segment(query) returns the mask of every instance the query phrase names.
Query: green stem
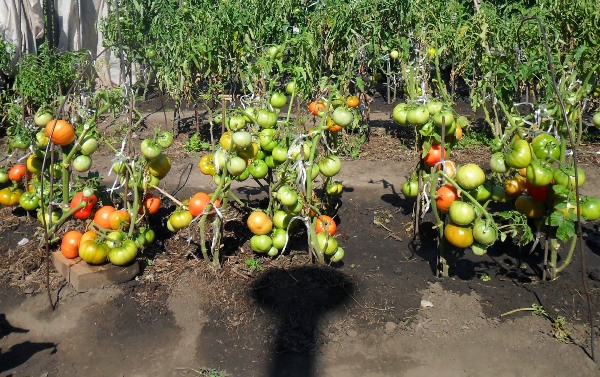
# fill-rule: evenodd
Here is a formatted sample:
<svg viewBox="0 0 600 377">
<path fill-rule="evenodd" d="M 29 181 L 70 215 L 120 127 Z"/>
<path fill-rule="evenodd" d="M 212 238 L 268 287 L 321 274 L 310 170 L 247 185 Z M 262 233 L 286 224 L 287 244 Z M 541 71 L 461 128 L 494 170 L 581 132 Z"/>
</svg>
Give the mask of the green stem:
<svg viewBox="0 0 600 377">
<path fill-rule="evenodd" d="M 502 317 L 507 316 L 518 312 L 525 311 L 536 311 L 537 309 L 530 307 L 528 308 L 520 308 L 509 311 L 502 314 L 499 316 Z"/>
<path fill-rule="evenodd" d="M 570 263 L 574 254 L 574 253 L 578 238 L 576 234 L 575 236 L 571 237 L 571 242 L 567 255 L 565 259 L 561 265 L 556 267 L 556 272 L 557 274 L 563 271 Z M 556 276 L 552 278 L 556 278 Z"/>
<path fill-rule="evenodd" d="M 437 205 L 435 200 L 437 183 L 439 172 L 434 171 L 434 168 L 432 168 L 430 178 L 430 194 L 432 209 L 434 215 L 435 221 L 435 225 L 438 229 L 439 234 L 438 243 L 438 262 L 436 266 L 436 275 L 443 277 L 449 277 L 449 267 L 447 262 L 445 250 L 444 231 L 444 223 L 439 214 L 437 209 Z"/>
</svg>

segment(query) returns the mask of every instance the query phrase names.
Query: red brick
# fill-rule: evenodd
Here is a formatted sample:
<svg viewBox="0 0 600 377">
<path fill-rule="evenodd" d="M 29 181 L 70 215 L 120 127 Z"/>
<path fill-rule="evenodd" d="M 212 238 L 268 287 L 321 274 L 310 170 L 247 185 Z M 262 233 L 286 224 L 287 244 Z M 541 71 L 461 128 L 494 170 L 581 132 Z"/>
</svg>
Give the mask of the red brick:
<svg viewBox="0 0 600 377">
<path fill-rule="evenodd" d="M 71 259 L 67 259 L 59 252 L 53 252 L 52 257 L 53 263 L 58 272 L 73 286 L 73 288 L 79 292 L 83 292 L 93 288 L 98 288 L 126 282 L 134 278 L 140 271 L 139 263 L 137 261 L 128 266 L 122 267 L 108 263 L 103 265 L 96 266 L 90 265 L 79 258 Z"/>
</svg>

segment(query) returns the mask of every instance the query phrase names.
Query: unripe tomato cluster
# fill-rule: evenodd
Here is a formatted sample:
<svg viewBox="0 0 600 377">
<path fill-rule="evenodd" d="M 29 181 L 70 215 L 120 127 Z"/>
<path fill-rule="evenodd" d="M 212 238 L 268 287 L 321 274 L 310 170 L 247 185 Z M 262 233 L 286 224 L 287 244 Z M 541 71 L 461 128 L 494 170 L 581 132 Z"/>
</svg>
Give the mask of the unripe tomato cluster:
<svg viewBox="0 0 600 377">
<path fill-rule="evenodd" d="M 342 183 L 332 179 L 340 171 L 342 164 L 339 157 L 326 148 L 322 155 L 315 149 L 320 137 L 334 138 L 335 134 L 356 121 L 356 107 L 361 103 L 355 95 L 344 99 L 338 95 L 330 101 L 318 100 L 310 102 L 308 109 L 319 125 L 308 131 L 308 135 L 291 134 L 287 126 L 290 119 L 280 119 L 280 110 L 290 104 L 286 95 L 277 90 L 266 99 L 267 106 L 247 107 L 243 109 L 230 109 L 224 120 L 220 115 L 215 121 L 224 123 L 228 130 L 220 136 L 218 150 L 200 157 L 199 168 L 203 174 L 213 176 L 217 187 L 217 195 L 223 197 L 233 181 L 243 181 L 250 178 L 263 181 L 262 186 L 268 187 L 271 194 L 268 209 L 253 212 L 248 218 L 247 225 L 254 235 L 249 242 L 255 252 L 275 256 L 282 252 L 289 240 L 290 220 L 296 218 L 316 229 L 313 246 L 330 261 L 340 261 L 343 255 L 343 248 L 339 253 L 335 236 L 335 223 L 332 218 L 326 222 L 329 232 L 323 244 L 320 227 L 321 221 L 317 210 L 321 202 L 315 195 L 314 186 L 321 175 L 326 195 L 340 195 L 344 189 Z M 295 94 L 295 84 L 291 82 L 286 85 L 286 93 Z M 306 191 L 310 185 L 310 196 Z"/>
</svg>

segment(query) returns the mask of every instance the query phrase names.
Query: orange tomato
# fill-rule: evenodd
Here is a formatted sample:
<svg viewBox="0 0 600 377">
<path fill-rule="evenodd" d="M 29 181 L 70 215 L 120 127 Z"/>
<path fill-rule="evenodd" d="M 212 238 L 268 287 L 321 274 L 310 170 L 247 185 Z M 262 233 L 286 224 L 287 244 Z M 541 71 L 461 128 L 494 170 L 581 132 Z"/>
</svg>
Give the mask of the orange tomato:
<svg viewBox="0 0 600 377">
<path fill-rule="evenodd" d="M 445 160 L 444 163 L 437 166 L 437 170 L 441 170 L 443 165 L 443 169 L 444 173 L 446 173 L 447 176 L 452 177 L 455 175 L 456 171 L 456 166 L 454 162 L 450 160 Z"/>
<path fill-rule="evenodd" d="M 129 228 L 130 224 L 131 216 L 128 211 L 124 210 L 116 210 L 109 214 L 109 221 L 111 229 L 116 230 L 122 229 L 124 230 Z"/>
<path fill-rule="evenodd" d="M 337 227 L 335 221 L 329 216 L 325 215 L 321 215 L 316 219 L 315 228 L 315 232 L 318 234 L 326 231 L 327 228 L 329 235 L 331 235 L 335 234 Z"/>
<path fill-rule="evenodd" d="M 66 233 L 63 237 L 61 244 L 61 252 L 66 258 L 71 259 L 78 257 L 78 251 L 81 239 L 82 239 L 82 232 L 75 230 L 73 230 Z"/>
<path fill-rule="evenodd" d="M 89 230 L 84 233 L 83 234 L 80 241 L 80 245 L 87 241 L 94 240 L 95 240 L 99 237 L 98 236 L 95 231 L 91 230 Z"/>
<path fill-rule="evenodd" d="M 112 213 L 116 211 L 116 209 L 112 206 L 102 206 L 96 213 L 93 219 L 93 222 L 99 226 L 105 229 L 111 229 L 110 222 L 109 218 Z"/>
<path fill-rule="evenodd" d="M 188 209 L 194 217 L 198 216 L 204 213 L 206 206 L 211 202 L 211 197 L 207 194 L 203 192 L 198 192 L 192 196 L 189 200 L 188 205 Z M 220 200 L 216 199 L 213 205 L 216 207 L 220 207 Z"/>
<path fill-rule="evenodd" d="M 438 189 L 436 192 L 436 204 L 439 211 L 446 212 L 449 210 L 450 206 L 456 199 L 458 195 L 456 190 L 452 184 L 446 184 Z"/>
<path fill-rule="evenodd" d="M 359 98 L 356 96 L 349 96 L 346 101 L 346 105 L 351 108 L 354 108 L 359 106 L 360 102 Z"/>
<path fill-rule="evenodd" d="M 458 141 L 462 139 L 463 135 L 463 131 L 462 127 L 458 124 L 456 124 L 455 134 L 454 134 L 456 141 Z"/>
<path fill-rule="evenodd" d="M 161 199 L 158 197 L 156 197 L 150 193 L 148 193 L 144 199 L 142 203 L 142 206 L 140 206 L 139 213 L 141 213 L 145 212 L 150 215 L 156 214 L 159 210 L 161 205 Z"/>
<path fill-rule="evenodd" d="M 256 235 L 265 235 L 271 232 L 273 225 L 272 220 L 264 212 L 260 211 L 253 211 L 247 220 L 247 225 L 251 232 Z"/>
<path fill-rule="evenodd" d="M 329 131 L 334 133 L 337 132 L 338 132 L 343 128 L 335 123 L 330 117 L 327 117 L 326 121 L 326 125 L 327 125 Z"/>
<path fill-rule="evenodd" d="M 322 100 L 317 100 L 319 101 L 314 101 L 310 102 L 308 108 L 311 113 L 316 116 L 319 115 L 319 112 L 326 109 L 326 105 L 325 104 Z"/>
<path fill-rule="evenodd" d="M 75 130 L 71 124 L 64 120 L 52 120 L 46 125 L 45 132 L 47 137 L 55 144 L 63 146 L 69 144 L 75 140 Z"/>
</svg>

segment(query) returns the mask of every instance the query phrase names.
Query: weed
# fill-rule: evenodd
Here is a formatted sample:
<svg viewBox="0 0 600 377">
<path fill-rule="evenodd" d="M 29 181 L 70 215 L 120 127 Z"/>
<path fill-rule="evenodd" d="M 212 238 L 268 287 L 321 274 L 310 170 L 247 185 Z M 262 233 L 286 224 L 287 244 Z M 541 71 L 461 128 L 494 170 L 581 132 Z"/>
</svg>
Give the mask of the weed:
<svg viewBox="0 0 600 377">
<path fill-rule="evenodd" d="M 210 143 L 202 140 L 198 132 L 195 132 L 185 143 L 185 150 L 188 152 L 199 152 L 203 150 L 207 150 L 210 149 Z"/>
<path fill-rule="evenodd" d="M 250 257 L 245 260 L 245 262 L 246 266 L 250 268 L 251 271 L 261 271 L 264 269 L 263 268 L 259 261 L 253 256 Z"/>
</svg>

